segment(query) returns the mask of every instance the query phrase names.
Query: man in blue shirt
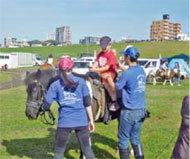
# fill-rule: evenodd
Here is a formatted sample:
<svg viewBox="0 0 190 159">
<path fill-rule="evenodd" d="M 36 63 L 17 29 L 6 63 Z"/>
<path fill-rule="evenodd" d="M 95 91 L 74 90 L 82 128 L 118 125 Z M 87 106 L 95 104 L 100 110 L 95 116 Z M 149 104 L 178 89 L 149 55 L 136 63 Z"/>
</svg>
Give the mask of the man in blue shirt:
<svg viewBox="0 0 190 159">
<path fill-rule="evenodd" d="M 125 54 L 124 55 L 124 59 L 127 65 L 129 66 L 127 71 L 125 67 L 119 64 L 119 68 L 124 71 L 121 76 L 119 80 L 115 83 L 109 81 L 112 88 L 118 91 L 122 91 L 122 105 L 121 112 L 119 120 L 119 128 L 118 132 L 119 144 L 120 159 L 128 159 L 130 154 L 129 145 L 128 146 L 128 141 L 129 139 L 131 143 L 134 151 L 135 157 L 137 159 L 144 159 L 143 147 L 142 146 L 140 139 L 140 133 L 143 122 L 143 118 L 145 117 L 145 111 L 144 109 L 146 105 L 145 99 L 146 77 L 144 70 L 141 66 L 137 65 L 137 60 L 139 56 L 139 52 L 137 48 L 133 46 L 127 46 L 124 51 L 119 53 Z"/>
<path fill-rule="evenodd" d="M 59 113 L 58 123 L 55 142 L 55 152 L 54 159 L 63 159 L 65 149 L 69 139 L 70 135 L 73 130 L 76 132 L 77 137 L 80 144 L 80 147 L 86 159 L 94 159 L 94 155 L 90 145 L 90 132 L 93 132 L 95 129 L 93 118 L 91 105 L 91 101 L 88 88 L 84 79 L 77 77 L 72 74 L 72 69 L 74 64 L 70 57 L 64 57 L 59 60 L 60 79 L 59 79 L 51 84 L 46 95 L 44 102 L 42 106 L 42 110 L 49 110 L 51 105 L 54 100 L 58 103 L 59 107 L 58 109 Z"/>
</svg>

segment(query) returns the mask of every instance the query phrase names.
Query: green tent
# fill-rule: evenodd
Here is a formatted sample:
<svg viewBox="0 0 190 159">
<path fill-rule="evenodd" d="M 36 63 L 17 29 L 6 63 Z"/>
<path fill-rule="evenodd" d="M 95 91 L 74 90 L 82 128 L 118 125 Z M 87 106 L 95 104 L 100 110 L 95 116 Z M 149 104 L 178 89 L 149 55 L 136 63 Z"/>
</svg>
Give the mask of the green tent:
<svg viewBox="0 0 190 159">
<path fill-rule="evenodd" d="M 183 59 L 185 62 L 189 63 L 189 59 L 190 60 L 188 55 L 184 54 L 178 54 L 180 55 L 176 55 L 168 58 L 169 63 L 172 59 L 177 59 L 175 58 L 179 59 Z"/>
</svg>

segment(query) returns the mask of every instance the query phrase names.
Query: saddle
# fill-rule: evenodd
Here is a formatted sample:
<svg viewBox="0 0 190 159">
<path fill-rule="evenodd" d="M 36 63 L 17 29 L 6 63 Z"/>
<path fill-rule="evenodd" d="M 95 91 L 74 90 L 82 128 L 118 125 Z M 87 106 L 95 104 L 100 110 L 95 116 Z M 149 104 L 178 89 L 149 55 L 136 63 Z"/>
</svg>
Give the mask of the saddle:
<svg viewBox="0 0 190 159">
<path fill-rule="evenodd" d="M 120 110 L 119 110 L 116 112 L 110 114 L 107 103 L 111 102 L 111 98 L 109 94 L 105 88 L 101 81 L 101 79 L 100 75 L 94 72 L 88 72 L 84 75 L 79 74 L 75 73 L 72 73 L 75 75 L 89 81 L 90 83 L 91 88 L 92 92 L 92 105 L 96 105 L 98 106 L 98 110 L 95 110 L 98 112 L 95 112 L 94 119 L 96 121 L 104 121 L 104 122 L 105 124 L 109 124 L 106 122 L 104 120 L 104 119 L 107 113 L 107 116 L 110 116 L 111 119 L 114 119 L 118 117 L 120 113 Z M 94 114 L 94 111 L 93 112 Z"/>
<path fill-rule="evenodd" d="M 88 72 L 86 75 L 91 85 L 92 91 L 92 105 L 97 104 L 99 109 L 98 108 L 98 112 L 96 116 L 95 115 L 95 120 L 96 122 L 99 118 L 100 120 L 104 117 L 107 106 L 106 108 L 106 92 L 104 87 L 101 81 L 101 77 L 96 73 L 92 72 Z"/>
</svg>

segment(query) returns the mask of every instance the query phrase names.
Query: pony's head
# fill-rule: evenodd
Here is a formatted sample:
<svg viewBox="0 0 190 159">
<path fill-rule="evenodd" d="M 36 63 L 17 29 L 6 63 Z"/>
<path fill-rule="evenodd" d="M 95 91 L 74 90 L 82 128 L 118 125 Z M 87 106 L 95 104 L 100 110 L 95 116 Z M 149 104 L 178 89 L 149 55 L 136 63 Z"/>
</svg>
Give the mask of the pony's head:
<svg viewBox="0 0 190 159">
<path fill-rule="evenodd" d="M 43 84 L 42 81 L 41 74 L 41 70 L 36 71 L 38 72 L 31 73 L 27 73 L 26 76 L 25 82 L 27 86 L 27 93 L 26 110 L 26 116 L 30 119 L 36 119 L 38 117 L 38 113 L 41 105 L 43 101 L 45 93 L 45 89 Z"/>
</svg>

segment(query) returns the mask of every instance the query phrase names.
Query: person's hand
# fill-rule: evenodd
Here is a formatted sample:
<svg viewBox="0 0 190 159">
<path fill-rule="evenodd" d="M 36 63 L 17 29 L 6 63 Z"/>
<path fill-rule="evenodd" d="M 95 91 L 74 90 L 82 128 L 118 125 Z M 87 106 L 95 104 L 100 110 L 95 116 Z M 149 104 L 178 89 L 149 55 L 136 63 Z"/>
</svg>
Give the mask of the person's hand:
<svg viewBox="0 0 190 159">
<path fill-rule="evenodd" d="M 94 132 L 95 130 L 95 126 L 93 121 L 89 121 L 89 125 L 88 125 L 90 133 Z"/>
<path fill-rule="evenodd" d="M 40 106 L 39 111 L 40 112 L 44 111 L 44 107 L 43 109 L 44 104 L 43 102 Z"/>
<path fill-rule="evenodd" d="M 90 67 L 90 72 L 96 72 L 96 69 L 92 67 L 91 69 Z"/>
<path fill-rule="evenodd" d="M 123 68 L 122 64 L 119 62 L 117 63 L 118 69 L 119 69 Z"/>
</svg>

